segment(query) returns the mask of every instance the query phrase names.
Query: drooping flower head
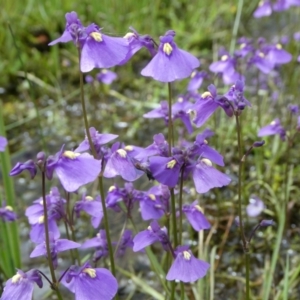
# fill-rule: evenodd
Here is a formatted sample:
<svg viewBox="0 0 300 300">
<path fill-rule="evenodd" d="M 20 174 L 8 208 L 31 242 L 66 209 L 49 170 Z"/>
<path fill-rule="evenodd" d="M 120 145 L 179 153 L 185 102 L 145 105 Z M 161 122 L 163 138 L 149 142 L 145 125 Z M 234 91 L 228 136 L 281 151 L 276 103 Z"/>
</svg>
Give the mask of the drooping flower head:
<svg viewBox="0 0 300 300">
<path fill-rule="evenodd" d="M 170 281 L 175 280 L 186 282 L 194 282 L 199 279 L 205 276 L 210 266 L 207 262 L 200 260 L 195 257 L 191 251 L 188 246 L 178 246 L 175 251 L 176 257 L 167 274 L 166 279 Z"/>
<path fill-rule="evenodd" d="M 183 50 L 179 49 L 174 41 L 175 32 L 171 30 L 167 31 L 165 35 L 160 37 L 160 43 L 157 54 L 154 56 L 150 62 L 141 72 L 142 75 L 148 77 L 152 77 L 156 80 L 163 82 L 171 82 L 177 80 L 183 79 L 191 75 L 192 71 L 196 68 L 199 67 L 200 63 L 198 59 L 189 53 Z"/>
<path fill-rule="evenodd" d="M 268 125 L 263 127 L 259 130 L 258 135 L 260 137 L 271 135 L 275 135 L 278 134 L 283 142 L 286 138 L 286 132 L 281 123 L 279 119 L 275 119 Z"/>
<path fill-rule="evenodd" d="M 35 282 L 41 289 L 43 285 L 41 274 L 35 268 L 26 272 L 21 271 L 23 270 L 18 270 L 16 274 L 10 279 L 6 282 L 3 293 L 0 300 L 12 300 L 16 299 L 21 300 L 27 300 L 32 299 L 34 287 Z"/>
<path fill-rule="evenodd" d="M 5 201 L 2 202 L 2 207 L 0 207 L 0 218 L 4 221 L 9 222 L 13 221 L 17 219 L 17 216 L 12 207 L 8 205 L 7 206 Z"/>
<path fill-rule="evenodd" d="M 61 283 L 68 288 L 71 292 L 75 294 L 75 300 L 92 299 L 111 300 L 116 294 L 118 289 L 118 285 L 117 281 L 110 271 L 106 269 L 102 268 L 92 268 L 88 262 L 81 267 L 75 266 L 71 266 L 65 275 Z"/>
</svg>

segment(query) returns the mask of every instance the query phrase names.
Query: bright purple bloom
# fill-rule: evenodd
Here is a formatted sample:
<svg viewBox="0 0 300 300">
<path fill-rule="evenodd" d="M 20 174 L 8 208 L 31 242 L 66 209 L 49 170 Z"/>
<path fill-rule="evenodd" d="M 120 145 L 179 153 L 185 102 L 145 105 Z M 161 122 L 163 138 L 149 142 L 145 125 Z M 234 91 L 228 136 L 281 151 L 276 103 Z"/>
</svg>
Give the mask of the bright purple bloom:
<svg viewBox="0 0 300 300">
<path fill-rule="evenodd" d="M 251 107 L 251 103 L 244 97 L 244 82 L 239 80 L 237 81 L 236 81 L 235 85 L 231 86 L 231 87 L 228 92 L 224 95 L 229 101 L 233 101 L 234 104 L 237 109 L 242 110 L 247 106 Z"/>
<path fill-rule="evenodd" d="M 254 12 L 254 17 L 256 18 L 260 18 L 266 16 L 270 16 L 272 14 L 272 10 L 271 3 L 269 0 L 264 0 L 260 1 L 258 6 L 256 10 Z"/>
<path fill-rule="evenodd" d="M 257 50 L 254 55 L 250 58 L 248 63 L 251 65 L 252 64 L 258 68 L 259 70 L 265 74 L 269 74 L 274 68 L 274 62 L 270 61 L 267 57 L 265 52 Z"/>
<path fill-rule="evenodd" d="M 81 245 L 78 243 L 65 239 L 60 239 L 54 238 L 51 232 L 50 231 L 49 238 L 49 243 L 50 247 L 51 259 L 53 263 L 54 268 L 57 268 L 58 264 L 57 259 L 57 254 L 60 252 L 66 251 L 70 249 L 79 248 Z M 41 244 L 37 245 L 30 255 L 30 258 L 38 257 L 39 256 L 43 256 L 47 257 L 47 251 L 45 239 Z"/>
<path fill-rule="evenodd" d="M 94 198 L 90 196 L 86 196 L 84 193 L 81 200 L 76 202 L 74 206 L 74 213 L 75 211 L 77 217 L 79 218 L 80 217 L 80 213 L 81 211 L 85 211 L 86 213 L 92 217 L 91 222 L 93 227 L 96 228 L 98 227 L 103 217 L 103 210 L 101 201 L 100 196 L 97 196 L 94 200 Z"/>
<path fill-rule="evenodd" d="M 208 229 L 212 226 L 210 224 L 203 213 L 203 212 L 202 208 L 198 205 L 198 201 L 196 200 L 190 205 L 187 204 L 183 206 L 182 210 L 185 214 L 189 222 L 194 229 L 194 230 L 198 231 L 206 229 Z"/>
<path fill-rule="evenodd" d="M 193 170 L 193 179 L 197 193 L 205 193 L 209 191 L 211 189 L 217 187 L 221 187 L 225 186 L 229 184 L 231 180 L 228 176 L 219 171 L 212 166 L 212 162 L 208 159 L 204 158 L 200 160 L 199 160 L 197 164 Z"/>
<path fill-rule="evenodd" d="M 271 220 L 263 220 L 260 222 L 260 226 L 263 227 L 273 226 L 275 223 L 274 221 L 270 219 Z"/>
<path fill-rule="evenodd" d="M 45 237 L 45 220 L 44 215 L 40 217 L 37 223 L 31 225 L 30 237 L 31 241 L 37 244 L 41 243 L 44 241 Z M 48 226 L 49 232 L 51 232 L 53 236 L 54 239 L 58 239 L 60 237 L 60 233 L 56 222 L 54 219 L 49 219 L 48 222 Z"/>
<path fill-rule="evenodd" d="M 5 150 L 6 145 L 7 147 L 7 139 L 4 137 L 0 136 L 0 152 L 4 152 Z"/>
<path fill-rule="evenodd" d="M 103 69 L 97 74 L 96 75 L 96 79 L 100 82 L 105 83 L 103 84 L 109 85 L 114 81 L 116 80 L 118 76 L 117 75 L 115 72 L 109 70 Z"/>
<path fill-rule="evenodd" d="M 133 250 L 135 252 L 139 251 L 152 244 L 158 241 L 162 243 L 163 248 L 167 251 L 169 246 L 169 240 L 166 227 L 162 227 L 161 229 L 157 221 L 152 221 L 149 227 L 145 230 L 140 232 L 134 237 L 133 242 L 134 243 Z"/>
<path fill-rule="evenodd" d="M 267 56 L 266 56 L 269 61 L 276 65 L 286 64 L 292 60 L 292 55 L 282 48 L 281 44 L 277 44 L 275 45 L 269 46 L 269 50 Z"/>
<path fill-rule="evenodd" d="M 17 218 L 17 216 L 15 212 L 14 212 L 12 207 L 7 205 L 5 201 L 2 202 L 2 207 L 0 207 L 0 218 L 4 221 L 10 222 L 16 220 Z"/>
<path fill-rule="evenodd" d="M 85 263 L 82 267 L 75 266 L 71 266 L 65 275 L 61 283 L 68 288 L 71 292 L 75 294 L 75 300 L 93 299 L 110 300 L 116 295 L 118 289 L 118 285 L 117 281 L 110 271 L 106 269 L 102 268 L 92 268 L 89 263 Z"/>
<path fill-rule="evenodd" d="M 18 162 L 13 168 L 10 172 L 10 176 L 14 176 L 18 175 L 24 171 L 25 170 L 27 170 L 30 174 L 32 180 L 35 176 L 37 172 L 37 168 L 33 160 L 28 160 L 27 162 L 23 163 Z"/>
<path fill-rule="evenodd" d="M 248 216 L 253 217 L 257 217 L 265 208 L 265 206 L 262 200 L 256 196 L 254 195 L 252 196 L 251 196 L 249 200 L 249 204 L 248 204 L 246 209 Z"/>
<path fill-rule="evenodd" d="M 71 151 L 64 151 L 64 145 L 61 150 L 54 156 L 50 156 L 47 161 L 46 174 L 48 179 L 52 180 L 53 172 L 55 171 L 62 185 L 67 192 L 74 192 L 78 190 L 81 186 L 89 183 L 95 181 L 99 174 L 101 170 L 101 160 L 97 160 L 93 158 L 93 156 L 87 153 L 82 154 Z"/>
<path fill-rule="evenodd" d="M 133 158 L 131 156 L 134 146 L 127 146 L 123 148 L 119 148 L 119 143 L 115 143 L 112 148 L 112 153 L 106 164 L 104 173 L 104 177 L 108 178 L 112 178 L 119 175 L 125 180 L 130 181 L 135 181 L 145 173 L 137 169 L 135 166 Z"/>
<path fill-rule="evenodd" d="M 95 248 L 99 248 L 99 247 L 106 250 L 108 249 L 107 242 L 106 234 L 105 230 L 100 230 L 99 233 L 97 233 L 96 237 L 86 240 L 81 246 L 82 249 Z"/>
<path fill-rule="evenodd" d="M 228 100 L 223 96 L 217 95 L 217 91 L 215 86 L 211 84 L 211 85 L 208 86 L 208 91 L 202 94 L 200 98 L 198 99 L 194 105 L 193 110 L 195 112 L 195 116 L 193 120 L 197 127 L 201 127 L 214 112 L 218 107 L 221 107 L 225 112 L 228 116 L 232 116 L 233 112 L 229 104 L 230 103 L 225 102 Z"/>
<path fill-rule="evenodd" d="M 194 282 L 201 278 L 205 276 L 210 266 L 207 262 L 197 259 L 192 253 L 188 246 L 178 246 L 175 251 L 176 257 L 167 274 L 166 279 L 170 281 L 175 280 L 186 282 Z"/>
<path fill-rule="evenodd" d="M 235 51 L 235 56 L 240 57 L 246 57 L 249 53 L 253 52 L 254 48 L 253 45 L 253 41 L 250 39 L 243 37 L 238 40 L 239 47 L 240 48 Z"/>
<path fill-rule="evenodd" d="M 6 282 L 3 293 L 0 300 L 27 300 L 32 299 L 34 287 L 35 282 L 41 289 L 43 285 L 42 278 L 38 270 L 33 269 L 26 272 L 21 271 L 23 270 L 18 270 L 16 274 L 10 279 Z"/>
<path fill-rule="evenodd" d="M 192 71 L 196 68 L 199 67 L 200 63 L 198 59 L 189 53 L 183 50 L 179 49 L 173 40 L 176 32 L 169 30 L 165 35 L 160 37 L 160 43 L 159 48 L 157 53 L 150 62 L 141 72 L 142 75 L 148 77 L 152 77 L 156 80 L 163 82 L 171 82 L 176 80 L 183 79 L 191 75 Z"/>
<path fill-rule="evenodd" d="M 293 115 L 298 115 L 299 111 L 299 106 L 297 105 L 290 104 L 289 103 L 288 108 Z"/>
<path fill-rule="evenodd" d="M 151 55 L 151 57 L 155 55 L 157 51 L 156 51 L 153 39 L 148 35 L 139 35 L 137 31 L 132 27 L 128 28 L 132 31 L 128 33 L 123 37 L 128 40 L 129 46 L 129 51 L 125 59 L 118 65 L 122 65 L 124 64 L 137 52 L 143 47 L 147 48 Z"/>
<path fill-rule="evenodd" d="M 259 130 L 258 135 L 260 137 L 271 135 L 275 135 L 278 134 L 283 141 L 285 140 L 286 136 L 286 132 L 284 128 L 282 126 L 279 119 L 276 119 L 273 121 L 268 125 L 264 127 Z"/>
<path fill-rule="evenodd" d="M 191 92 L 195 92 L 196 91 L 200 88 L 202 84 L 204 79 L 208 77 L 208 76 L 207 72 L 203 71 L 193 71 L 192 75 L 191 73 L 191 78 L 188 85 L 187 90 L 187 91 Z"/>
<path fill-rule="evenodd" d="M 294 40 L 298 42 L 300 42 L 300 32 L 295 32 L 293 36 Z"/>
</svg>

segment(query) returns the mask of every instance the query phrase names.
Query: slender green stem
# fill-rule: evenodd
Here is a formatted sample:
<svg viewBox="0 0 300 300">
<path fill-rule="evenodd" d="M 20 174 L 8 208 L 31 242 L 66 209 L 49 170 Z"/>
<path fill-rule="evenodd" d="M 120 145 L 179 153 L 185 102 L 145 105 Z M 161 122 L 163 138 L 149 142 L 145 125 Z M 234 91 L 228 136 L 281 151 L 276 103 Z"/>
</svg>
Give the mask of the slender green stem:
<svg viewBox="0 0 300 300">
<path fill-rule="evenodd" d="M 180 286 L 181 292 L 180 297 L 181 295 L 180 299 L 183 300 L 185 299 L 185 294 L 184 283 L 182 282 L 180 282 Z"/>
<path fill-rule="evenodd" d="M 246 300 L 250 300 L 250 262 L 249 264 L 250 259 L 249 254 L 249 243 L 245 235 L 244 228 L 242 209 L 242 174 L 243 166 L 241 136 L 241 129 L 238 110 L 236 113 L 235 111 L 236 126 L 238 145 L 239 160 L 238 183 L 238 206 L 239 224 L 241 239 L 242 241 L 245 258 L 244 265 L 245 263 L 246 274 L 245 272 L 246 279 L 245 277 L 246 283 Z"/>
<path fill-rule="evenodd" d="M 46 197 L 46 192 L 45 177 L 45 173 L 46 172 L 42 171 L 42 193 L 43 203 L 44 217 L 45 235 L 45 239 L 47 255 L 48 265 L 50 270 L 52 281 L 52 286 L 56 293 L 59 300 L 62 300 L 62 297 L 58 288 L 58 284 L 59 284 L 56 279 L 53 263 L 51 257 L 50 243 L 49 234 L 48 214 L 47 210 Z"/>
<path fill-rule="evenodd" d="M 109 229 L 108 217 L 106 207 L 104 191 L 103 182 L 103 176 L 100 175 L 98 178 L 99 182 L 99 187 L 101 199 L 101 201 L 103 209 L 103 214 L 104 224 L 106 235 L 108 247 L 109 254 L 111 267 L 112 274 L 115 276 L 116 272 L 115 271 L 115 267 L 114 256 Z"/>
<path fill-rule="evenodd" d="M 180 181 L 179 194 L 179 245 L 181 245 L 182 241 L 182 237 L 183 227 L 182 229 L 183 217 L 182 209 L 183 201 L 183 175 L 184 169 L 182 166 L 181 173 Z"/>
<path fill-rule="evenodd" d="M 233 54 L 235 47 L 236 40 L 240 23 L 240 22 L 242 11 L 244 0 L 238 0 L 238 6 L 237 11 L 233 28 L 231 41 L 230 46 L 230 54 Z"/>
</svg>

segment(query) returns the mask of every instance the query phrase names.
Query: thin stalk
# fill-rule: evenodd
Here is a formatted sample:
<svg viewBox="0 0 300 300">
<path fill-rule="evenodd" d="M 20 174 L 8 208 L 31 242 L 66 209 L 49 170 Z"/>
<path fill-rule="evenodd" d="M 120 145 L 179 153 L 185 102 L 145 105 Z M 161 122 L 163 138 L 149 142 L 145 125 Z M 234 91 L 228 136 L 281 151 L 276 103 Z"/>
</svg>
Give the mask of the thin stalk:
<svg viewBox="0 0 300 300">
<path fill-rule="evenodd" d="M 183 217 L 182 208 L 183 200 L 182 202 L 183 190 L 183 176 L 184 168 L 182 168 L 181 171 L 180 183 L 179 194 L 179 245 L 181 245 L 182 241 L 182 231 L 183 233 L 182 226 L 183 221 L 182 223 Z"/>
<path fill-rule="evenodd" d="M 250 266 L 249 247 L 249 243 L 245 235 L 242 211 L 242 173 L 243 167 L 241 138 L 241 129 L 239 117 L 238 112 L 235 112 L 236 126 L 237 134 L 238 146 L 239 160 L 238 183 L 238 206 L 239 224 L 241 239 L 242 241 L 245 258 L 244 265 L 245 263 L 246 274 L 245 272 L 246 279 L 245 277 L 246 283 L 246 300 L 250 300 Z"/>
<path fill-rule="evenodd" d="M 45 173 L 46 172 L 42 171 L 42 192 L 43 204 L 44 216 L 45 234 L 45 238 L 47 255 L 48 265 L 50 270 L 52 281 L 52 285 L 51 285 L 55 291 L 59 300 L 62 300 L 62 297 L 58 288 L 58 284 L 59 284 L 56 279 L 53 263 L 51 257 L 50 242 L 49 235 L 48 216 L 46 201 L 46 192 L 45 177 Z"/>
<path fill-rule="evenodd" d="M 244 0 L 238 0 L 238 6 L 236 15 L 233 28 L 231 41 L 230 46 L 230 54 L 232 55 L 235 49 L 236 40 L 240 23 L 241 16 L 242 12 L 243 4 Z"/>
<path fill-rule="evenodd" d="M 113 251 L 111 241 L 109 230 L 108 217 L 106 207 L 104 191 L 103 185 L 102 174 L 101 172 L 98 177 L 100 193 L 101 197 L 101 201 L 103 209 L 104 223 L 107 241 L 109 253 L 111 268 L 112 273 L 115 277 L 115 268 Z M 80 80 L 80 92 L 82 108 L 83 115 L 85 128 L 90 147 L 90 148 L 95 159 L 98 159 L 98 156 L 90 135 L 88 122 L 84 96 L 83 79 L 83 74 L 80 69 L 80 67 L 79 66 Z M 81 52 L 79 44 L 77 48 L 78 52 L 79 64 L 80 65 Z"/>
</svg>

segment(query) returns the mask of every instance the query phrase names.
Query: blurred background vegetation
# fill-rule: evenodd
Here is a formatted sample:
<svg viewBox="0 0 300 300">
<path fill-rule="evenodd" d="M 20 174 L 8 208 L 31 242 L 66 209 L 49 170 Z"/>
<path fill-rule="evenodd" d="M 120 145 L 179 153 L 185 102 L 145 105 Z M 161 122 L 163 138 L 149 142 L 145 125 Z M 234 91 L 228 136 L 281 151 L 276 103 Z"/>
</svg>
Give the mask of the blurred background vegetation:
<svg viewBox="0 0 300 300">
<path fill-rule="evenodd" d="M 234 38 L 232 33 L 238 5 L 238 1 L 213 0 L 209 1 L 189 0 L 122 0 L 42 1 L 36 0 L 16 1 L 2 0 L 0 32 L 0 96 L 5 125 L 13 162 L 34 158 L 36 153 L 43 149 L 49 154 L 56 153 L 64 142 L 70 150 L 83 139 L 84 132 L 79 95 L 79 81 L 76 48 L 70 43 L 48 47 L 48 43 L 60 36 L 64 29 L 66 12 L 76 11 L 83 24 L 97 23 L 107 35 L 124 36 L 131 25 L 141 34 L 149 34 L 156 40 L 169 29 L 176 30 L 176 42 L 180 48 L 189 51 L 200 58 L 202 70 L 207 70 L 210 63 L 217 59 L 218 50 L 222 46 L 229 48 Z M 267 137 L 265 146 L 249 156 L 245 167 L 244 190 L 243 198 L 246 205 L 250 194 L 255 194 L 264 200 L 267 207 L 263 217 L 275 220 L 276 226 L 258 232 L 252 247 L 251 285 L 254 299 L 286 299 L 293 300 L 300 299 L 299 264 L 300 239 L 299 218 L 300 200 L 299 137 L 286 157 L 287 145 L 275 137 Z M 234 179 L 229 195 L 216 191 L 200 197 L 214 225 L 209 237 L 210 243 L 205 245 L 207 259 L 215 263 L 216 272 L 206 278 L 201 299 L 242 299 L 243 283 L 242 252 L 237 228 L 234 223 L 236 200 L 237 147 L 234 122 L 218 112 L 207 125 L 216 132 L 210 144 L 224 155 L 226 169 Z M 167 87 L 157 82 L 140 76 L 140 71 L 149 59 L 149 55 L 144 48 L 125 66 L 113 68 L 120 78 L 111 87 L 86 85 L 85 89 L 91 123 L 100 132 L 118 133 L 122 142 L 144 146 L 151 144 L 153 134 L 166 131 L 164 123 L 145 119 L 141 116 L 167 97 Z M 281 86 L 269 79 L 266 90 L 260 90 L 255 83 L 256 74 L 246 74 L 247 97 L 253 104 L 252 109 L 245 111 L 243 118 L 243 141 L 246 150 L 257 138 L 257 129 L 280 117 L 284 124 L 288 124 L 287 103 L 299 104 L 299 67 L 295 59 L 299 53 L 299 45 L 292 41 L 286 47 L 293 55 L 294 61 L 281 69 Z M 237 37 L 257 38 L 263 36 L 270 42 L 277 42 L 283 35 L 292 38 L 294 32 L 299 31 L 299 8 L 275 14 L 268 18 L 254 19 L 252 15 L 259 1 L 245 0 Z M 39 182 L 30 182 L 27 176 L 21 176 L 15 182 L 17 195 L 15 204 L 21 216 L 31 200 L 38 198 Z M 287 215 L 282 218 L 279 204 L 285 192 L 285 167 L 288 162 L 289 203 Z M 174 84 L 174 95 L 184 93 L 189 79 Z M 221 83 L 212 75 L 201 87 L 200 93 L 204 92 L 210 83 Z M 268 295 L 263 294 L 266 282 L 272 282 L 271 290 Z M 250 219 L 246 227 L 249 231 L 259 221 Z M 279 232 L 279 225 L 285 224 L 288 216 L 289 226 Z M 29 232 L 21 223 L 20 228 L 22 237 Z M 259 105 L 262 113 L 259 125 L 257 115 Z M 274 273 L 269 271 L 274 260 L 276 269 Z M 274 102 L 271 97 L 276 92 L 279 98 Z M 190 141 L 200 130 L 196 130 L 192 137 L 187 137 Z"/>
</svg>

